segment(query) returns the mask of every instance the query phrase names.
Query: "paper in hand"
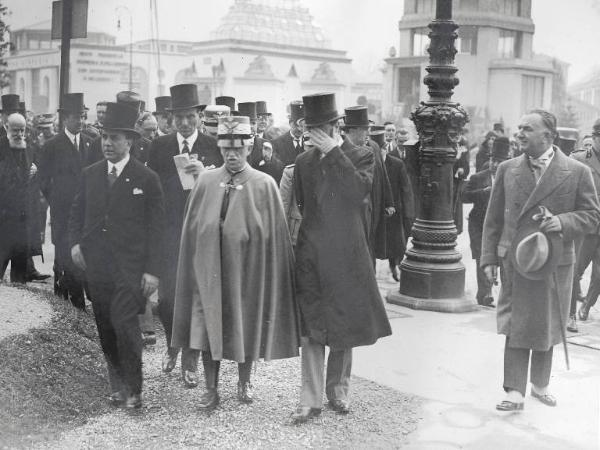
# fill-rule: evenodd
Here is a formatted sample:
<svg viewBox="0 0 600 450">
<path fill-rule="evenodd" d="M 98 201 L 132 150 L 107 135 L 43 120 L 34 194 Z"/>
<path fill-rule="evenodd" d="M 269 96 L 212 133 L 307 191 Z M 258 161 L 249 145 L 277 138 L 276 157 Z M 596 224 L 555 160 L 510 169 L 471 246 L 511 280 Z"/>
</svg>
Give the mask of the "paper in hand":
<svg viewBox="0 0 600 450">
<path fill-rule="evenodd" d="M 184 153 L 173 156 L 174 161 L 182 186 L 184 190 L 191 190 L 193 187 L 196 181 L 193 174 L 189 174 L 185 172 L 185 167 L 190 164 L 190 159 L 188 153 Z"/>
</svg>

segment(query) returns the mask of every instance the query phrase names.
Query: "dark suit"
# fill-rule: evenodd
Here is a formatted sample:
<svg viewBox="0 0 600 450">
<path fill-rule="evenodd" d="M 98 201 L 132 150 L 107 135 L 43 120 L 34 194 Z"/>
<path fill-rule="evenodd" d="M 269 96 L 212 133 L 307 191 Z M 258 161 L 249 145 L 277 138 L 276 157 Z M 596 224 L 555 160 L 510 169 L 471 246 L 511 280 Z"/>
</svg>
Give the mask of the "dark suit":
<svg viewBox="0 0 600 450">
<path fill-rule="evenodd" d="M 406 244 L 415 216 L 413 193 L 409 178 L 403 161 L 388 154 L 385 159 L 384 164 L 390 185 L 395 209 L 395 213 L 386 219 L 386 225 L 385 229 L 386 235 L 384 252 L 376 254 L 378 259 L 391 259 L 390 264 L 397 265 L 404 255 L 406 248 Z"/>
<path fill-rule="evenodd" d="M 179 146 L 176 132 L 168 135 L 159 137 L 152 141 L 148 154 L 148 160 L 147 165 L 158 174 L 164 192 L 167 220 L 164 239 L 164 251 L 160 277 L 161 281 L 159 288 L 159 316 L 164 327 L 168 345 L 170 344 L 171 338 L 174 298 L 179 249 L 185 204 L 190 191 L 184 191 L 172 156 L 179 155 Z M 198 154 L 198 159 L 206 166 L 214 165 L 219 168 L 223 163 L 223 159 L 215 139 L 198 132 L 198 136 L 189 152 Z"/>
<path fill-rule="evenodd" d="M 490 170 L 487 169 L 476 173 L 471 176 L 465 188 L 462 198 L 463 203 L 473 203 L 473 207 L 469 215 L 468 229 L 470 240 L 470 245 L 473 259 L 475 259 L 477 268 L 477 282 L 478 288 L 476 296 L 478 303 L 482 303 L 485 298 L 491 296 L 491 291 L 492 285 L 487 278 L 480 265 L 481 250 L 484 221 L 490 196 L 492 184 L 492 175 Z"/>
<path fill-rule="evenodd" d="M 295 162 L 297 156 L 304 151 L 302 140 L 300 137 L 299 149 L 297 150 L 294 145 L 294 140 L 289 131 L 272 141 L 272 143 L 274 152 L 282 163 L 283 163 L 284 167 L 291 164 Z"/>
<path fill-rule="evenodd" d="M 8 139 L 4 136 L 0 138 L 0 278 L 1 280 L 9 261 L 11 262 L 11 281 L 23 283 L 26 281 L 26 270 L 27 260 L 30 255 L 39 254 L 41 250 L 41 238 L 38 225 L 39 209 L 39 190 L 36 176 L 30 178 L 29 174 L 31 166 L 34 160 L 34 149 L 11 149 Z"/>
<path fill-rule="evenodd" d="M 269 175 L 275 180 L 278 185 L 280 182 L 285 166 L 280 160 L 274 150 L 273 151 L 270 161 L 265 161 L 262 154 L 263 144 L 268 141 L 255 135 L 253 147 L 248 157 L 248 161 L 253 168 Z"/>
<path fill-rule="evenodd" d="M 73 206 L 69 226 L 69 249 L 79 243 L 86 262 L 86 275 L 92 295 L 94 312 L 103 351 L 109 367 L 113 392 L 122 390 L 120 384 L 124 383 L 129 394 L 140 394 L 142 385 L 142 339 L 137 315 L 145 309 L 145 299 L 141 290 L 142 274 L 160 275 L 162 242 L 164 231 L 164 201 L 158 175 L 131 157 L 112 187 L 108 186 L 108 166 L 106 161 L 99 162 L 85 169 L 82 176 L 81 185 Z"/>
<path fill-rule="evenodd" d="M 98 160 L 98 156 L 91 151 L 91 140 L 83 134 L 79 133 L 79 149 L 75 148 L 63 130 L 45 143 L 41 154 L 38 175 L 42 192 L 49 204 L 50 208 L 52 242 L 55 246 L 55 289 L 65 297 L 70 299 L 74 306 L 81 308 L 85 307 L 83 287 L 83 277 L 81 271 L 75 267 L 71 259 L 67 233 L 68 221 L 71 207 L 76 193 L 79 187 L 82 169 Z"/>
</svg>

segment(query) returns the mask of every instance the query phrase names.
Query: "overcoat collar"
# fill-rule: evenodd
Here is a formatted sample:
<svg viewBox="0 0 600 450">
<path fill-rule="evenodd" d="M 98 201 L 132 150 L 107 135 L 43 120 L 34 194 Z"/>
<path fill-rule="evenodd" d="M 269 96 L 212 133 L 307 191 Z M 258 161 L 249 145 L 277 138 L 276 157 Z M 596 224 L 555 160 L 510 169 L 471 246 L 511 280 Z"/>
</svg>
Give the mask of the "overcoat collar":
<svg viewBox="0 0 600 450">
<path fill-rule="evenodd" d="M 520 188 L 524 189 L 533 187 L 533 190 L 529 190 L 530 194 L 521 211 L 519 217 L 520 218 L 529 210 L 537 205 L 561 185 L 568 177 L 570 173 L 567 163 L 567 158 L 558 147 L 554 146 L 555 154 L 550 164 L 544 173 L 538 184 L 536 186 L 534 176 L 529 166 L 526 155 L 521 156 L 522 159 L 519 165 L 512 170 L 516 181 Z"/>
<path fill-rule="evenodd" d="M 586 161 L 592 170 L 596 172 L 596 173 L 600 175 L 600 157 L 599 153 L 600 153 L 595 150 L 591 150 L 591 154 L 587 161 Z"/>
</svg>

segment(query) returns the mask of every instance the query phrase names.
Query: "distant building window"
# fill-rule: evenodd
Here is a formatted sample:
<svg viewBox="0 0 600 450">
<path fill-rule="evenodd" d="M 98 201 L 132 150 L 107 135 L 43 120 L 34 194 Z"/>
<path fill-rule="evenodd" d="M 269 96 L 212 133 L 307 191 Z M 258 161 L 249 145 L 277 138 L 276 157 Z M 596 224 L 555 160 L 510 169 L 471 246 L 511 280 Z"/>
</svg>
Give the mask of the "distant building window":
<svg viewBox="0 0 600 450">
<path fill-rule="evenodd" d="M 474 26 L 461 26 L 458 30 L 458 38 L 456 42 L 456 47 L 459 53 L 475 55 L 477 54 L 477 38 L 478 28 Z"/>
<path fill-rule="evenodd" d="M 40 48 L 43 49 L 49 49 L 51 44 L 50 41 L 40 41 Z"/>
<path fill-rule="evenodd" d="M 592 90 L 585 90 L 584 92 L 583 90 L 582 100 L 587 103 L 592 103 Z"/>
<path fill-rule="evenodd" d="M 435 0 L 416 0 L 415 8 L 415 12 L 418 14 L 430 13 L 434 13 L 435 9 Z"/>
<path fill-rule="evenodd" d="M 521 54 L 522 38 L 522 33 L 513 30 L 499 29 L 498 52 L 498 56 L 501 58 L 520 58 Z"/>
<path fill-rule="evenodd" d="M 204 57 L 203 60 L 203 64 L 212 64 L 212 58 L 210 57 Z"/>
<path fill-rule="evenodd" d="M 596 88 L 594 89 L 593 102 L 594 106 L 599 107 L 600 105 L 600 88 Z"/>
<path fill-rule="evenodd" d="M 522 78 L 522 93 L 521 97 L 522 101 L 522 111 L 525 112 L 535 108 L 543 108 L 544 78 L 539 76 L 534 76 L 524 75 Z"/>
<path fill-rule="evenodd" d="M 511 16 L 521 16 L 521 0 L 500 0 L 499 5 L 500 9 L 500 13 Z"/>
<path fill-rule="evenodd" d="M 39 48 L 39 41 L 37 40 L 30 39 L 29 42 L 29 49 L 34 50 L 40 49 Z"/>
<path fill-rule="evenodd" d="M 417 28 L 412 30 L 412 56 L 423 56 L 427 54 L 427 49 L 429 45 L 429 39 L 428 35 L 430 30 L 427 28 Z"/>
<path fill-rule="evenodd" d="M 396 101 L 404 105 L 404 113 L 411 110 L 415 106 L 418 104 L 420 96 L 421 76 L 420 67 L 404 67 L 398 69 L 397 76 L 398 74 L 398 93 Z"/>
</svg>

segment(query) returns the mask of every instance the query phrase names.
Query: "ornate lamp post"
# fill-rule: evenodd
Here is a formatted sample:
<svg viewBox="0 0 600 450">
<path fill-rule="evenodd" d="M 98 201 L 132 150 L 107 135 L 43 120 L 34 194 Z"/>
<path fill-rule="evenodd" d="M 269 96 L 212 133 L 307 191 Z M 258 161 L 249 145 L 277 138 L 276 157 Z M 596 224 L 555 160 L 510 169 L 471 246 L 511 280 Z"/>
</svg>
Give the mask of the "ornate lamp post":
<svg viewBox="0 0 600 450">
<path fill-rule="evenodd" d="M 456 51 L 455 44 L 458 26 L 452 19 L 452 0 L 436 0 L 436 18 L 429 25 L 430 46 L 428 50 L 430 59 L 424 84 L 428 86 L 429 100 L 422 103 L 410 116 L 420 136 L 419 165 L 420 169 L 419 184 L 420 206 L 412 231 L 412 247 L 406 253 L 406 257 L 401 266 L 400 290 L 388 293 L 387 301 L 413 308 L 449 312 L 460 312 L 473 309 L 475 305 L 464 297 L 465 269 L 461 261 L 461 255 L 456 249 L 457 230 L 453 220 L 453 166 L 456 154 L 456 146 L 461 130 L 468 120 L 467 112 L 457 103 L 451 101 L 453 90 L 459 81 L 456 76 L 457 68 L 454 64 Z"/>
</svg>

